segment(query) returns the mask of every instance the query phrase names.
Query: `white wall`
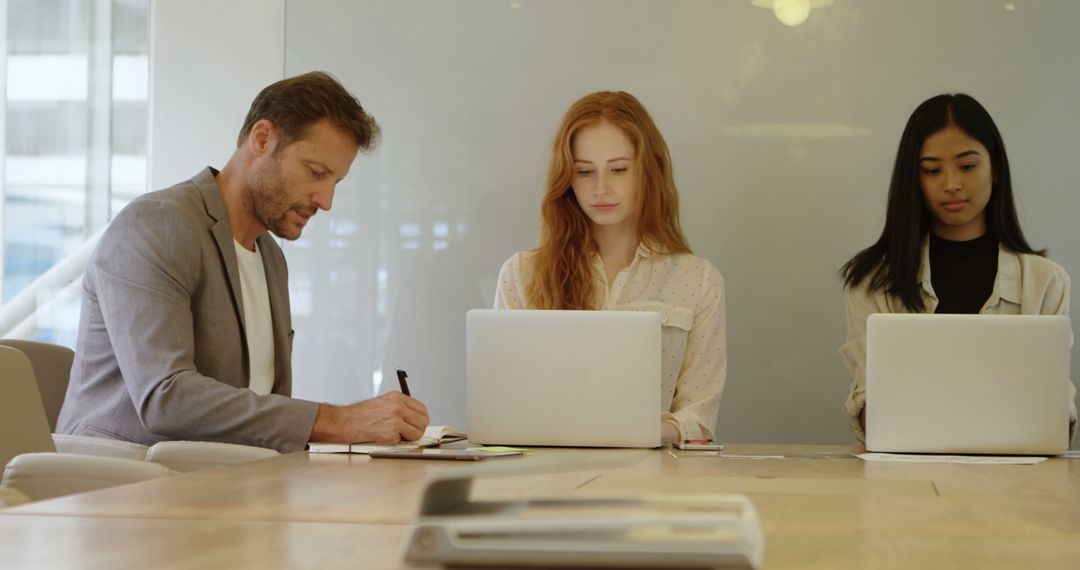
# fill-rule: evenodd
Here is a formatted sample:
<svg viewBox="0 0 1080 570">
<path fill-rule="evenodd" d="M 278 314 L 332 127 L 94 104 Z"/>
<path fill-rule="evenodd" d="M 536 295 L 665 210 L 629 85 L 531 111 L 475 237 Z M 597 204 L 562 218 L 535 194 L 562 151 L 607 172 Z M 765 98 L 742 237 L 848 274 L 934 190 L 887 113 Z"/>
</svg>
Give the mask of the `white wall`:
<svg viewBox="0 0 1080 570">
<path fill-rule="evenodd" d="M 155 0 L 151 6 L 151 28 L 149 180 L 151 189 L 160 189 L 187 179 L 206 166 L 223 167 L 235 148 L 235 141 L 252 99 L 266 85 L 284 77 L 285 0 Z"/>
<path fill-rule="evenodd" d="M 450 2 L 291 0 L 268 20 L 284 15 L 284 74 L 320 69 L 336 74 L 384 126 L 385 142 L 373 157 L 361 157 L 338 191 L 333 212 L 316 217 L 299 241 L 285 245 L 291 269 L 298 396 L 343 402 L 371 395 L 373 374 L 408 368 L 414 393 L 429 405 L 434 423 L 464 424 L 464 311 L 490 304 L 499 264 L 514 251 L 536 245 L 538 206 L 551 136 L 569 103 L 596 89 L 627 89 L 648 106 L 671 146 L 682 200 L 684 227 L 696 252 L 715 263 L 727 279 L 730 370 L 719 426 L 722 438 L 735 441 L 850 442 L 841 407 L 849 382 L 835 350 L 844 342 L 844 308 L 836 269 L 880 233 L 890 169 L 904 121 L 919 101 L 945 91 L 965 91 L 979 98 L 994 115 L 1009 147 L 1022 223 L 1030 240 L 1075 274 L 1080 268 L 1079 232 L 1070 218 L 1080 207 L 1080 192 L 1069 168 L 1080 145 L 1080 79 L 1073 56 L 1080 50 L 1080 5 L 1067 0 L 1005 3 L 985 1 L 840 2 L 812 12 L 804 25 L 788 27 L 750 1 L 474 0 Z M 181 145 L 155 127 L 152 158 L 155 186 L 186 178 L 204 162 L 223 163 L 248 104 L 261 86 L 282 75 L 272 50 L 238 50 L 235 38 L 220 38 L 199 61 L 221 74 L 227 89 L 186 89 L 200 74 L 190 59 L 161 52 L 186 51 L 185 36 L 202 30 L 201 3 L 156 3 L 180 14 L 168 24 L 173 38 L 160 38 L 164 17 L 156 13 L 154 125 L 171 118 Z M 213 2 L 216 27 L 235 30 L 255 1 Z"/>
</svg>

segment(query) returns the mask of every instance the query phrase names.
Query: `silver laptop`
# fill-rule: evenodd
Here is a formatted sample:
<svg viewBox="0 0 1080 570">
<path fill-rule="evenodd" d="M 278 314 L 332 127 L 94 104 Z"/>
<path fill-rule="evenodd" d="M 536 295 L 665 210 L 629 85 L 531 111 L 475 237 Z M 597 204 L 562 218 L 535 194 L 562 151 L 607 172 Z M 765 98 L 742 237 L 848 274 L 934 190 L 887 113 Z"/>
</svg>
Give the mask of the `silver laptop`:
<svg viewBox="0 0 1080 570">
<path fill-rule="evenodd" d="M 467 315 L 467 392 L 469 441 L 479 444 L 604 447 L 656 447 L 660 445 L 661 327 L 658 315 L 650 312 L 594 311 L 470 310 Z"/>
<path fill-rule="evenodd" d="M 1073 339 L 1069 318 L 1060 316 L 873 314 L 867 322 L 866 447 L 869 451 L 889 452 L 1053 455 L 1068 450 L 1070 354 Z"/>
</svg>

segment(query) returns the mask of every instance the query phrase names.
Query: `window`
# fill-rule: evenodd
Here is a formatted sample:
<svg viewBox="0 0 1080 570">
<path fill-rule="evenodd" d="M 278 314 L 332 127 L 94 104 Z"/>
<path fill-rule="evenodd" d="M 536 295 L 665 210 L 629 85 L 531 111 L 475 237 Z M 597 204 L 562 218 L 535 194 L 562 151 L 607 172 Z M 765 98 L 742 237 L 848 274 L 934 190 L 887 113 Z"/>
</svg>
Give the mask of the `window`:
<svg viewBox="0 0 1080 570">
<path fill-rule="evenodd" d="M 61 261 L 79 253 L 122 206 L 145 190 L 147 181 L 149 0 L 0 0 L 5 41 L 0 63 L 4 76 L 4 97 L 0 108 L 4 116 L 0 216 L 0 249 L 3 261 L 0 271 L 0 299 L 8 303 Z M 73 345 L 78 317 L 80 278 L 59 286 L 46 284 L 33 290 L 35 313 L 20 333 L 35 339 Z"/>
</svg>

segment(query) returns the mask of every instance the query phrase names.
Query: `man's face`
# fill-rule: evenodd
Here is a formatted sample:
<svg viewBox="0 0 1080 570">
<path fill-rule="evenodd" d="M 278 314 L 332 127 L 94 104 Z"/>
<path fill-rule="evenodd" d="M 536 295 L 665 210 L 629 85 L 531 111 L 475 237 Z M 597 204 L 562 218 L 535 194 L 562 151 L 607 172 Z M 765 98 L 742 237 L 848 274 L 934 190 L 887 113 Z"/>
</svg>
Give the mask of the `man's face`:
<svg viewBox="0 0 1080 570">
<path fill-rule="evenodd" d="M 260 225 L 280 238 L 294 240 L 298 238 L 307 222 L 319 210 L 330 210 L 336 184 L 346 176 L 359 148 L 353 139 L 324 119 L 308 127 L 302 137 L 284 146 L 277 146 L 270 152 L 259 158 L 254 178 L 249 188 L 249 197 L 252 213 Z"/>
</svg>

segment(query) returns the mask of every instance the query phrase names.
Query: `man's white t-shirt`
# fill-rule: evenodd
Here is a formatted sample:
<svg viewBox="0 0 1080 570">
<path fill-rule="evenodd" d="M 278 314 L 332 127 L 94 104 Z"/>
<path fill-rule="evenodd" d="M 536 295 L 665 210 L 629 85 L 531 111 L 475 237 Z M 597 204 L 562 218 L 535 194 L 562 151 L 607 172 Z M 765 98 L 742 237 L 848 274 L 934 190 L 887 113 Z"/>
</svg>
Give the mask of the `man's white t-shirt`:
<svg viewBox="0 0 1080 570">
<path fill-rule="evenodd" d="M 238 262 L 248 351 L 250 360 L 249 379 L 249 389 L 255 393 L 262 395 L 271 393 L 275 381 L 273 331 L 271 317 L 271 312 L 264 266 L 257 244 L 253 253 L 234 240 L 234 244 Z"/>
</svg>

